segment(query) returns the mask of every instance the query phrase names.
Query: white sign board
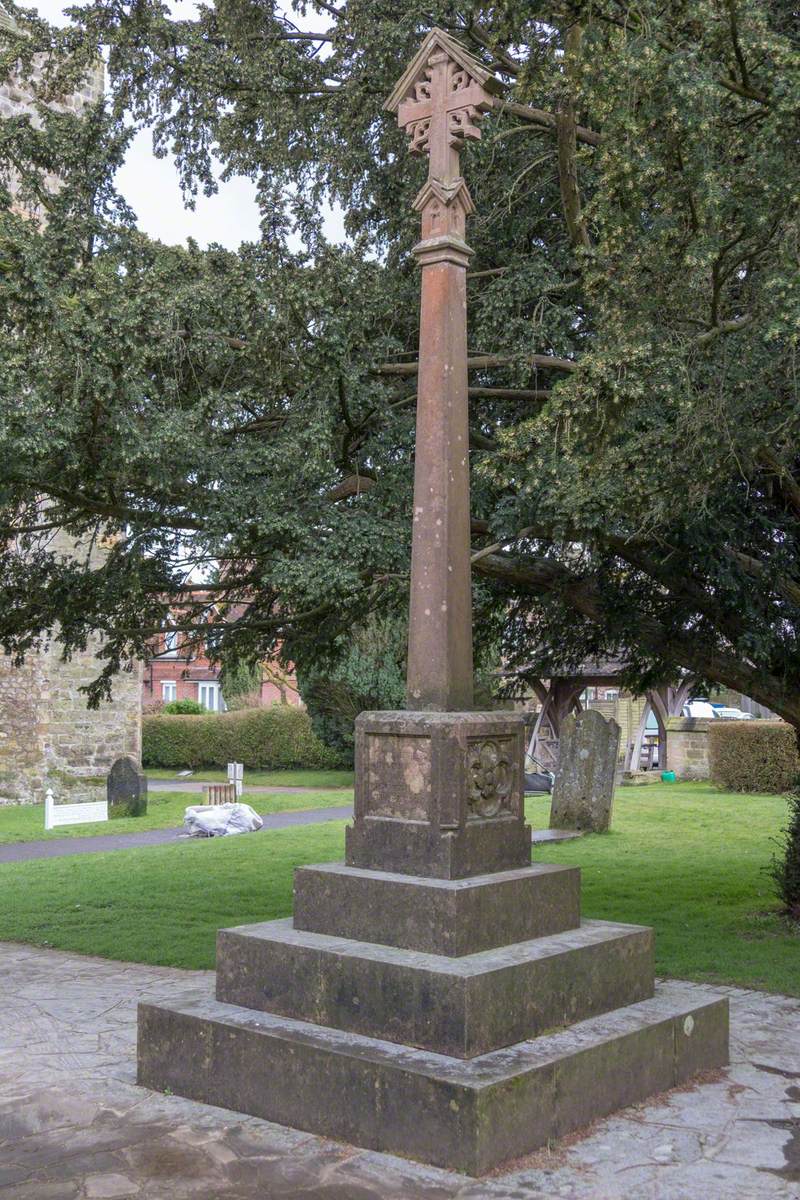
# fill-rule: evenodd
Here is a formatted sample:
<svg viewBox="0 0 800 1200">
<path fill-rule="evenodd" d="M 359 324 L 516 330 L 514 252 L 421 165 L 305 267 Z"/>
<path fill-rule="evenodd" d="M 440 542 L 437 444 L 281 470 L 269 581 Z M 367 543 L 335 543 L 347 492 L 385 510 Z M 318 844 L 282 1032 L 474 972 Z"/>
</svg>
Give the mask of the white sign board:
<svg viewBox="0 0 800 1200">
<path fill-rule="evenodd" d="M 235 785 L 237 798 L 242 797 L 243 787 L 243 763 L 229 762 L 227 765 L 227 777 L 228 783 Z"/>
<path fill-rule="evenodd" d="M 83 802 L 71 804 L 56 804 L 53 795 L 52 790 L 48 789 L 45 799 L 45 830 L 50 830 L 58 826 L 73 825 L 84 823 L 108 821 L 108 805 L 107 800 L 95 802 Z"/>
</svg>

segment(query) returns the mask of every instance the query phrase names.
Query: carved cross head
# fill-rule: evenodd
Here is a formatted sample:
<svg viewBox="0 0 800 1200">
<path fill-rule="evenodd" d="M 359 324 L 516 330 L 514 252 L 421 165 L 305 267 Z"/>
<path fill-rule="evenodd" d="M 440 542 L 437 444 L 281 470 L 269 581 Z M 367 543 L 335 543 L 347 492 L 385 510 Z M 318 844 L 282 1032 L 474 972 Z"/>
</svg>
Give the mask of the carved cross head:
<svg viewBox="0 0 800 1200">
<path fill-rule="evenodd" d="M 389 111 L 396 112 L 399 124 L 410 135 L 410 152 L 430 155 L 429 178 L 449 185 L 459 178 L 459 152 L 466 138 L 480 138 L 479 120 L 495 103 L 493 94 L 500 90 L 500 85 L 493 75 L 456 41 L 443 31 L 435 28 L 429 34 L 384 106 Z"/>
</svg>

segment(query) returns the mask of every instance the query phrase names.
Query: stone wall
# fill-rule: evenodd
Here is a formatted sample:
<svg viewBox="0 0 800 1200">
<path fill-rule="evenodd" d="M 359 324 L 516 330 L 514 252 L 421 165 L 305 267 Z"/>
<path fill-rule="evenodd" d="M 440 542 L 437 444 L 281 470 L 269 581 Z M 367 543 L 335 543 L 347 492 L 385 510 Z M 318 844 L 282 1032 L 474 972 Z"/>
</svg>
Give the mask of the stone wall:
<svg viewBox="0 0 800 1200">
<path fill-rule="evenodd" d="M 105 662 L 96 657 L 97 642 L 65 662 L 62 657 L 62 646 L 54 635 L 44 649 L 28 655 L 23 666 L 17 668 L 9 657 L 0 656 L 0 804 L 42 801 L 47 788 L 52 788 L 56 799 L 75 801 L 105 799 L 105 777 L 115 758 L 124 754 L 141 761 L 141 708 L 142 664 L 135 663 L 115 679 L 112 702 L 104 702 L 96 709 L 89 709 L 82 688 L 98 676 Z M 86 552 L 62 531 L 51 540 L 50 548 L 58 553 L 85 558 Z M 101 543 L 92 552 L 90 566 L 97 568 L 108 548 Z"/>
<path fill-rule="evenodd" d="M 34 91 L 41 82 L 46 65 L 46 56 L 38 56 L 26 78 L 16 75 L 0 83 L 0 119 L 30 115 L 33 126 L 40 127 L 42 122 L 35 103 Z M 87 106 L 100 98 L 104 91 L 104 67 L 102 61 L 98 59 L 96 66 L 78 91 L 50 102 L 50 107 L 57 111 L 81 114 Z M 19 180 L 12 168 L 0 164 L 0 174 L 4 183 L 9 189 L 13 198 L 19 194 Z M 41 208 L 21 199 L 14 208 L 41 221 L 42 217 Z M 16 29 L 16 24 L 4 8 L 0 0 L 0 33 L 6 29 Z M 58 178 L 50 175 L 47 180 L 48 189 L 55 191 L 58 187 Z"/>
<path fill-rule="evenodd" d="M 678 779 L 690 780 L 709 779 L 708 740 L 708 720 L 698 718 L 672 717 L 666 721 L 666 768 L 675 772 Z"/>
<path fill-rule="evenodd" d="M 79 801 L 105 799 L 105 777 L 114 759 L 125 753 L 141 760 L 141 664 L 121 674 L 115 682 L 112 703 L 103 702 L 97 710 L 87 709 L 85 694 L 79 689 L 96 677 L 103 665 L 89 650 L 63 663 L 60 644 L 55 639 L 47 650 L 29 655 L 23 667 L 15 667 L 8 657 L 0 656 L 0 804 L 43 801 L 45 790 L 51 787 L 57 800 Z"/>
<path fill-rule="evenodd" d="M 105 797 L 105 776 L 115 758 L 126 753 L 141 761 L 141 664 L 136 664 L 115 681 L 113 701 L 89 711 L 81 687 L 97 676 L 102 668 L 91 647 L 68 662 L 61 661 L 61 646 L 54 637 L 47 648 L 28 656 L 24 665 L 16 668 L 10 658 L 0 655 L 0 804 L 41 801 L 47 788 L 51 787 L 57 800 L 95 800 Z M 42 124 L 34 100 L 35 87 L 41 80 L 46 60 L 39 58 L 27 79 L 15 77 L 0 83 L 0 120 L 29 114 L 34 125 Z M 79 92 L 53 102 L 53 108 L 78 114 L 103 94 L 103 65 L 100 61 Z M 73 541 L 59 533 L 52 548 L 68 555 L 78 550 Z M 19 193 L 19 182 L 8 168 L 2 175 L 13 196 Z M 0 31 L 16 27 L 0 1 Z M 42 213 L 19 200 L 15 207 L 38 221 Z M 105 551 L 101 547 L 95 551 L 92 566 Z M 48 179 L 48 187 L 57 190 L 58 179 Z"/>
</svg>

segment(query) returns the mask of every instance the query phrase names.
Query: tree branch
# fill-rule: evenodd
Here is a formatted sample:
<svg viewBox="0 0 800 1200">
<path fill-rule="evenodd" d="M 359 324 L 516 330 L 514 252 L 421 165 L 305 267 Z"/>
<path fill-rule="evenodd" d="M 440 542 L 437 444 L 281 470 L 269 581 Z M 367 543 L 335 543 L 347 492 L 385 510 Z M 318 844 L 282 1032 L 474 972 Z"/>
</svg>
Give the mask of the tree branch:
<svg viewBox="0 0 800 1200">
<path fill-rule="evenodd" d="M 695 342 L 699 346 L 706 346 L 722 335 L 731 332 L 735 332 L 744 328 L 751 324 L 753 319 L 752 315 L 745 315 L 744 317 L 719 322 L 708 330 L 696 336 Z"/>
<path fill-rule="evenodd" d="M 493 42 L 489 31 L 478 22 L 473 20 L 467 27 L 466 32 L 476 43 L 493 54 L 506 72 L 516 77 L 521 73 L 522 65 L 511 55 L 505 50 L 497 47 Z"/>
<path fill-rule="evenodd" d="M 692 670 L 698 675 L 738 690 L 777 712 L 796 726 L 800 726 L 800 698 L 794 690 L 760 667 L 756 667 L 729 652 L 702 642 L 688 630 L 681 633 L 669 632 L 657 619 L 646 617 L 640 623 L 640 642 L 655 655 L 666 658 L 676 666 Z M 475 565 L 478 573 L 498 580 L 535 596 L 556 592 L 568 606 L 593 623 L 602 624 L 604 619 L 604 599 L 592 579 L 577 577 L 561 565 L 548 560 L 530 558 L 521 560 L 493 553 Z"/>
<path fill-rule="evenodd" d="M 544 130 L 555 134 L 557 130 L 557 119 L 554 114 L 537 108 L 511 101 L 503 102 L 499 111 L 507 112 L 526 120 Z M 595 147 L 599 146 L 602 141 L 602 135 L 592 129 L 576 124 L 575 133 L 577 141 Z"/>
<path fill-rule="evenodd" d="M 376 479 L 370 475 L 361 474 L 349 476 L 328 490 L 324 498 L 332 503 L 368 492 L 376 485 Z"/>
<path fill-rule="evenodd" d="M 725 552 L 733 559 L 750 575 L 765 581 L 772 586 L 777 593 L 790 602 L 800 607 L 800 585 L 794 581 L 783 576 L 773 577 L 769 575 L 766 564 L 752 556 L 738 550 L 731 548 Z"/>
<path fill-rule="evenodd" d="M 562 204 L 571 244 L 575 248 L 582 247 L 587 250 L 591 250 L 591 243 L 583 215 L 578 180 L 575 113 L 574 102 L 569 85 L 569 76 L 579 53 L 582 35 L 581 27 L 576 24 L 570 27 L 566 35 L 565 74 L 565 90 L 562 96 L 556 120 L 559 179 Z"/>
<path fill-rule="evenodd" d="M 535 354 L 523 357 L 521 361 L 532 367 L 573 372 L 578 368 L 575 360 Z M 487 354 L 467 358 L 468 369 L 486 369 L 511 365 L 519 361 L 516 357 L 509 355 Z M 404 363 L 384 363 L 374 368 L 372 373 L 380 375 L 391 375 L 406 376 L 418 374 L 418 359 Z"/>
<path fill-rule="evenodd" d="M 470 399 L 492 398 L 544 402 L 551 398 L 552 393 L 546 389 L 532 389 L 489 387 L 470 387 L 467 392 Z"/>
<path fill-rule="evenodd" d="M 781 463 L 774 452 L 768 447 L 761 447 L 756 454 L 757 461 L 774 474 L 785 500 L 798 516 L 800 516 L 800 487 L 787 467 Z"/>
</svg>

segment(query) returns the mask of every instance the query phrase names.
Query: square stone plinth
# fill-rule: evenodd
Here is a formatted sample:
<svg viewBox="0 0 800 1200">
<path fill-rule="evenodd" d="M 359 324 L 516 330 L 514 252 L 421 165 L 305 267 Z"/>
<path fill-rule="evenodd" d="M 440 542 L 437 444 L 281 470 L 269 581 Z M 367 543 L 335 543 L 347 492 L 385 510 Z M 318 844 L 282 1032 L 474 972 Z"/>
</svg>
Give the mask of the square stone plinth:
<svg viewBox="0 0 800 1200">
<path fill-rule="evenodd" d="M 139 1005 L 138 1082 L 142 1085 L 352 1143 L 472 1174 L 482 1174 L 612 1112 L 684 1082 L 701 1070 L 721 1067 L 728 1063 L 728 1002 L 701 986 L 675 982 L 659 985 L 653 998 L 567 1029 L 466 1061 L 218 1002 L 205 988 L 195 988 L 180 1000 Z"/>
<path fill-rule="evenodd" d="M 217 997 L 220 1001 L 468 1059 L 653 995 L 653 937 L 650 928 L 588 920 L 575 930 L 457 958 L 426 954 L 297 930 L 288 919 L 219 931 L 217 946 Z"/>
<path fill-rule="evenodd" d="M 427 878 L 354 868 L 336 862 L 298 868 L 294 877 L 294 928 L 433 954 L 457 957 L 574 929 L 580 924 L 580 870 L 575 867 L 538 863 L 525 868 L 456 880 Z"/>
<path fill-rule="evenodd" d="M 422 712 L 390 711 L 361 713 L 356 722 L 356 760 L 354 824 L 347 832 L 347 861 L 350 866 L 437 878 L 459 878 L 522 867 L 530 860 L 530 833 L 523 816 L 524 713 Z"/>
</svg>

